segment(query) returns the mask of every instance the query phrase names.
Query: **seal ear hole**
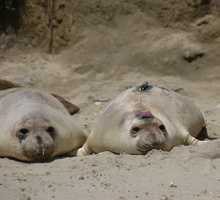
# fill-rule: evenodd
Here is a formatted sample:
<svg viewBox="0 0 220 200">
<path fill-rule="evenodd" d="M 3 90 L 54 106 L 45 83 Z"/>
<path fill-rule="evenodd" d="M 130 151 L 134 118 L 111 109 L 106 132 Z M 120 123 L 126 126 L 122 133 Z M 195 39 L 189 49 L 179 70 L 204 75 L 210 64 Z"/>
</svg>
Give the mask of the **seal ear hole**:
<svg viewBox="0 0 220 200">
<path fill-rule="evenodd" d="M 52 127 L 48 127 L 46 131 L 51 135 L 53 135 L 55 133 L 55 129 Z"/>
<path fill-rule="evenodd" d="M 166 130 L 165 126 L 164 125 L 160 125 L 159 128 L 161 131 L 165 132 Z"/>
</svg>

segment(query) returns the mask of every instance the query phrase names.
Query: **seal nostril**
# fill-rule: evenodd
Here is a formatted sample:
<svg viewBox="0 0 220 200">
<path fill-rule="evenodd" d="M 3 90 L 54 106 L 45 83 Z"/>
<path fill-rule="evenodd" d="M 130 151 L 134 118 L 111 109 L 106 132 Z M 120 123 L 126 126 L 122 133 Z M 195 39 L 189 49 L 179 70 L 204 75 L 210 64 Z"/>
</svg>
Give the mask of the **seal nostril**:
<svg viewBox="0 0 220 200">
<path fill-rule="evenodd" d="M 36 137 L 36 138 L 38 145 L 42 144 L 43 142 L 42 138 L 39 136 Z"/>
<path fill-rule="evenodd" d="M 157 146 L 158 144 L 158 142 L 153 142 L 152 141 L 151 146 Z"/>
</svg>

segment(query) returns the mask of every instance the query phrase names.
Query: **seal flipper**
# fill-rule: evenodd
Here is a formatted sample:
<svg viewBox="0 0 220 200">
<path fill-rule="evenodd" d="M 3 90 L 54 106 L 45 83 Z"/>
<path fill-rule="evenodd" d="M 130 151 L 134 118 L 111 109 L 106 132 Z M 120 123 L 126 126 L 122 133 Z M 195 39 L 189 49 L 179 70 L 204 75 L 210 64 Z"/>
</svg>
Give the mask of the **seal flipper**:
<svg viewBox="0 0 220 200">
<path fill-rule="evenodd" d="M 77 156 L 80 156 L 91 155 L 93 152 L 88 146 L 86 142 L 82 147 L 78 149 L 77 154 Z"/>
<path fill-rule="evenodd" d="M 50 94 L 52 95 L 60 101 L 65 107 L 71 115 L 73 115 L 79 111 L 80 109 L 80 108 L 70 102 L 67 101 L 62 97 L 56 94 Z"/>
<path fill-rule="evenodd" d="M 65 155 L 65 156 L 70 157 L 76 157 L 77 155 L 77 153 L 79 149 L 76 149 L 66 154 Z"/>
<path fill-rule="evenodd" d="M 12 88 L 21 87 L 21 85 L 14 83 L 11 82 L 3 79 L 0 79 L 0 90 L 4 90 Z"/>
<path fill-rule="evenodd" d="M 207 142 L 208 141 L 200 141 L 189 134 L 188 135 L 184 143 L 184 145 L 200 144 Z"/>
</svg>

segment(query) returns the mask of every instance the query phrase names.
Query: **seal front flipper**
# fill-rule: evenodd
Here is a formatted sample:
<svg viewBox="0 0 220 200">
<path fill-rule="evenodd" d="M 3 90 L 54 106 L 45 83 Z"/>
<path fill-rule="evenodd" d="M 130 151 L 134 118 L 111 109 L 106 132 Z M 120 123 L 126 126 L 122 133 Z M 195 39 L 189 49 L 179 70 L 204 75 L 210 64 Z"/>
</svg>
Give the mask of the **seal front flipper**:
<svg viewBox="0 0 220 200">
<path fill-rule="evenodd" d="M 76 157 L 79 149 L 77 149 L 73 150 L 73 151 L 66 154 L 65 155 L 65 156 L 70 157 Z"/>
<path fill-rule="evenodd" d="M 67 101 L 62 97 L 56 94 L 50 94 L 52 95 L 60 101 L 65 107 L 71 115 L 73 115 L 78 112 L 79 112 L 80 108 L 70 102 Z"/>
<path fill-rule="evenodd" d="M 14 83 L 13 83 L 9 81 L 2 79 L 0 79 L 0 90 L 4 90 L 12 88 L 22 87 L 18 84 Z"/>
<path fill-rule="evenodd" d="M 208 142 L 206 141 L 201 141 L 188 134 L 188 135 L 184 143 L 184 145 L 200 144 Z"/>
<path fill-rule="evenodd" d="M 78 149 L 77 154 L 77 156 L 80 156 L 91 155 L 93 152 L 88 146 L 86 142 L 82 147 Z"/>
</svg>

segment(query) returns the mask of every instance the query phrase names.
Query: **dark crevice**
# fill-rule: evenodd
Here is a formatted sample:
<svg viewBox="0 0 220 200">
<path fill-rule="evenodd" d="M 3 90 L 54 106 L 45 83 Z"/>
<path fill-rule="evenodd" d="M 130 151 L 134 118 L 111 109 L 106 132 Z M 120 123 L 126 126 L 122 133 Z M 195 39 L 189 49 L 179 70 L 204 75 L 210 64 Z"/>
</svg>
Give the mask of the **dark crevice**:
<svg viewBox="0 0 220 200">
<path fill-rule="evenodd" d="M 9 32 L 7 31 L 12 29 L 16 34 L 21 26 L 21 13 L 22 11 L 25 7 L 25 1 L 27 0 L 0 0 L 0 34 L 3 33 L 7 33 Z"/>
</svg>

